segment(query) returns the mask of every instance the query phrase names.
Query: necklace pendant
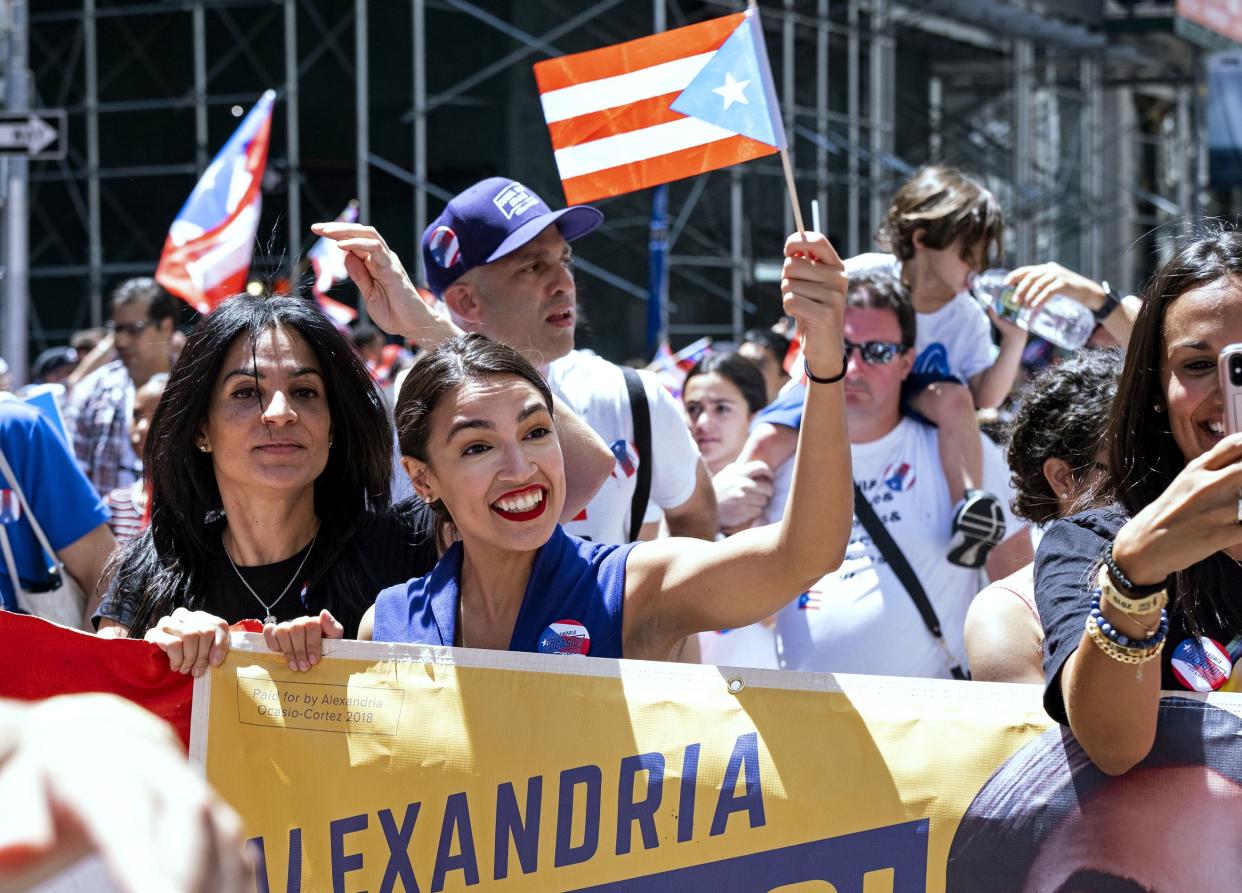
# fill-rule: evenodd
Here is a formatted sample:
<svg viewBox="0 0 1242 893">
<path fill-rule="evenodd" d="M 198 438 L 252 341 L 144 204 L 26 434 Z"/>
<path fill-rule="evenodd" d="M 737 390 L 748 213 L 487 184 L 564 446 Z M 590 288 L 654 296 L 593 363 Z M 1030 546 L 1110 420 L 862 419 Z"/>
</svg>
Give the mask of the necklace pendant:
<svg viewBox="0 0 1242 893">
<path fill-rule="evenodd" d="M 276 617 L 270 614 L 264 618 L 264 624 L 273 624 L 277 623 Z"/>
<path fill-rule="evenodd" d="M 1135 678 L 1136 678 L 1136 682 L 1141 683 L 1144 677 L 1143 665 L 1139 664 L 1136 669 Z"/>
</svg>

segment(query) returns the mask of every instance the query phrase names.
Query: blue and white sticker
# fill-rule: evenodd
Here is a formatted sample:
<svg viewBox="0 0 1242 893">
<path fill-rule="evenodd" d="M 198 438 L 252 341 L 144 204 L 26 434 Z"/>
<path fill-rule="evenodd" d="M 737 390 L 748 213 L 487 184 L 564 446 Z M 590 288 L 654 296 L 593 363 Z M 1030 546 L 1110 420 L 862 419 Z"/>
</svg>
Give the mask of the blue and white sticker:
<svg viewBox="0 0 1242 893">
<path fill-rule="evenodd" d="M 588 630 L 581 622 L 571 619 L 563 619 L 550 624 L 540 636 L 537 646 L 538 653 L 576 655 L 584 656 L 588 654 L 590 646 L 590 636 Z"/>
<path fill-rule="evenodd" d="M 1177 645 L 1172 655 L 1172 670 L 1178 681 L 1187 689 L 1198 692 L 1210 692 L 1221 688 L 1229 679 L 1232 667 L 1228 652 L 1220 643 L 1208 637 L 1188 638 Z"/>
</svg>

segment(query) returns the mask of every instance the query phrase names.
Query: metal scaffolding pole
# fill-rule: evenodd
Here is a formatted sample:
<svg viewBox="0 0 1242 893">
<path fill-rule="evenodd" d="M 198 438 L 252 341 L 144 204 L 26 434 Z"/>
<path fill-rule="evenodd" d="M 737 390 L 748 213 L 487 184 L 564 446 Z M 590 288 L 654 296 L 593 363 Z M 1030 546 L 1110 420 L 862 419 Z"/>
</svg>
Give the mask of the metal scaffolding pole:
<svg viewBox="0 0 1242 893">
<path fill-rule="evenodd" d="M 848 210 L 847 249 L 850 257 L 861 252 L 860 225 L 861 202 L 860 191 L 860 161 L 856 148 L 859 144 L 860 134 L 860 61 L 859 22 L 859 0 L 849 0 L 848 14 L 847 73 L 847 93 L 848 139 L 851 147 L 848 153 Z"/>
<path fill-rule="evenodd" d="M 412 0 L 413 89 L 413 168 L 417 182 L 414 186 L 414 229 L 415 249 L 413 253 L 417 278 L 420 283 L 426 281 L 422 251 L 418 249 L 418 241 L 428 225 L 427 190 L 426 186 L 428 171 L 427 159 L 426 58 L 425 25 L 425 0 Z"/>
<path fill-rule="evenodd" d="M 1083 162 L 1082 195 L 1085 212 L 1085 225 L 1082 230 L 1082 273 L 1090 278 L 1097 279 L 1105 278 L 1102 269 L 1102 219 L 1100 210 L 1103 199 L 1103 167 L 1101 137 L 1103 130 L 1103 99 L 1099 60 L 1091 55 L 1084 55 L 1080 63 L 1080 79 L 1084 100 L 1080 113 L 1080 151 Z"/>
<path fill-rule="evenodd" d="M 943 80 L 937 76 L 931 76 L 928 80 L 928 113 L 929 133 L 928 146 L 929 160 L 934 163 L 942 159 L 943 147 Z"/>
<path fill-rule="evenodd" d="M 742 172 L 735 165 L 730 171 L 730 251 L 733 262 L 730 273 L 730 292 L 732 307 L 731 328 L 734 341 L 740 342 L 744 329 L 744 294 L 745 274 L 743 256 L 743 193 Z"/>
<path fill-rule="evenodd" d="M 297 20 L 297 0 L 285 0 L 284 5 L 286 130 L 288 190 L 288 273 L 291 294 L 296 295 L 298 290 L 298 272 L 304 235 L 301 217 L 301 188 L 302 178 L 300 156 Z"/>
<path fill-rule="evenodd" d="M 826 233 L 830 228 L 828 218 L 828 120 L 829 99 L 828 80 L 829 58 L 829 0 L 817 0 L 816 48 L 816 130 L 820 140 L 816 148 L 816 193 L 821 212 L 821 225 Z"/>
<path fill-rule="evenodd" d="M 870 158 L 868 182 L 870 201 L 870 223 L 873 231 L 885 213 L 885 195 L 881 186 L 884 176 L 883 157 L 889 153 L 889 136 L 893 124 L 889 98 L 893 88 L 894 72 L 894 58 L 887 33 L 888 23 L 888 0 L 871 0 L 869 23 L 870 39 L 869 64 L 869 100 Z"/>
<path fill-rule="evenodd" d="M 99 128 L 97 26 L 96 5 L 95 0 L 84 0 L 84 55 L 88 214 L 87 222 L 90 308 L 91 326 L 100 326 L 103 320 L 102 241 Z"/>
<path fill-rule="evenodd" d="M 1178 87 L 1176 93 L 1176 124 L 1173 144 L 1175 163 L 1181 168 L 1177 177 L 1177 203 L 1182 216 L 1196 224 L 1198 219 L 1195 213 L 1197 186 L 1197 160 L 1195 148 L 1196 140 L 1194 129 L 1194 92 L 1192 86 L 1187 85 Z"/>
<path fill-rule="evenodd" d="M 372 223 L 369 188 L 369 163 L 370 151 L 369 128 L 369 88 L 367 42 L 367 0 L 355 0 L 356 130 L 356 172 L 360 222 L 367 224 Z M 366 323 L 367 317 L 365 301 L 358 306 L 359 320 Z"/>
<path fill-rule="evenodd" d="M 29 212 L 28 195 L 28 161 L 17 154 L 7 159 L 7 178 L 3 220 L 4 232 L 4 281 L 3 354 L 9 364 L 14 386 L 25 384 L 28 364 Z M 28 52 L 28 12 L 25 0 L 9 0 L 8 60 L 5 69 L 5 106 L 9 109 L 24 109 L 29 107 Z"/>
<path fill-rule="evenodd" d="M 206 96 L 207 98 L 207 77 L 205 11 L 202 0 L 195 0 L 192 13 L 194 76 L 195 138 L 196 153 L 195 162 L 197 170 L 200 175 L 205 169 L 209 161 L 208 151 L 209 141 Z"/>
<path fill-rule="evenodd" d="M 1013 127 L 1014 144 L 1013 157 L 1014 169 L 1013 178 L 1017 192 L 1017 211 L 1015 215 L 1016 259 L 1017 265 L 1032 263 L 1034 252 L 1033 238 L 1034 232 L 1028 202 L 1033 176 L 1031 144 L 1032 132 L 1032 106 L 1034 50 L 1032 42 L 1026 39 L 1015 39 L 1012 62 L 1014 82 Z"/>
</svg>

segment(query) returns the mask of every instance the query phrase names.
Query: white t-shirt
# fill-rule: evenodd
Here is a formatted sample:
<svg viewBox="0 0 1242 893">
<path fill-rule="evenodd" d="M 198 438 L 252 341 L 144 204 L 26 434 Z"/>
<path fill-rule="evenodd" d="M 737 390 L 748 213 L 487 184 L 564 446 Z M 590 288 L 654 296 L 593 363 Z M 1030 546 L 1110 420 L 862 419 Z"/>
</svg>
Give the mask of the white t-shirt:
<svg viewBox="0 0 1242 893">
<path fill-rule="evenodd" d="M 641 460 L 634 442 L 633 421 L 625 380 L 620 368 L 596 355 L 575 351 L 549 365 L 547 379 L 552 391 L 604 439 L 617 459 L 614 471 L 580 515 L 565 525 L 566 532 L 595 542 L 623 543 L 629 540 L 630 511 L 637 482 L 636 471 Z M 652 373 L 640 372 L 649 403 L 654 453 L 649 504 L 665 510 L 683 505 L 694 494 L 699 453 L 675 400 Z"/>
<path fill-rule="evenodd" d="M 775 627 L 766 623 L 758 623 L 735 629 L 698 633 L 701 664 L 767 669 L 778 669 Z"/>
<path fill-rule="evenodd" d="M 843 565 L 777 614 L 778 655 L 782 668 L 811 671 L 950 678 L 949 666 L 942 649 L 930 635 L 910 596 L 856 517 Z M 968 605 L 985 582 L 981 571 L 952 565 L 947 558 L 953 509 L 940 464 L 937 429 L 904 418 L 891 432 L 875 442 L 851 445 L 854 478 L 867 496 L 918 577 L 939 618 L 946 643 L 961 665 L 966 665 L 963 632 Z M 984 438 L 984 487 L 1003 503 L 1008 537 L 1021 529 L 1008 508 L 1011 495 L 1008 470 L 997 446 Z"/>
<path fill-rule="evenodd" d="M 968 293 L 964 292 L 957 295 L 941 309 L 931 313 L 917 313 L 915 374 L 930 374 L 951 375 L 967 383 L 975 375 L 991 367 L 997 354 L 991 335 L 991 325 L 984 308 Z M 865 253 L 848 259 L 844 262 L 847 275 L 853 276 L 871 273 L 886 273 L 900 278 L 901 264 L 894 255 L 881 253 Z"/>
</svg>

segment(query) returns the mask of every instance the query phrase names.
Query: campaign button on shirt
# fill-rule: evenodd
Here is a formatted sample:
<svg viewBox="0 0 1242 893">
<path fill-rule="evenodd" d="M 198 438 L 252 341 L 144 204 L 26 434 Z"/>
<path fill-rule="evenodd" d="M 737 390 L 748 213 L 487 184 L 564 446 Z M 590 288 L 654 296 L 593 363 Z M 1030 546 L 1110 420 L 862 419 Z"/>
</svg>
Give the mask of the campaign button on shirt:
<svg viewBox="0 0 1242 893">
<path fill-rule="evenodd" d="M 587 655 L 590 647 L 590 635 L 585 626 L 577 620 L 563 619 L 550 624 L 540 636 L 537 647 L 537 653 L 577 655 Z"/>
<path fill-rule="evenodd" d="M 1199 692 L 1209 692 L 1221 688 L 1229 679 L 1232 667 L 1228 652 L 1220 643 L 1208 637 L 1188 638 L 1179 643 L 1174 650 L 1171 662 L 1174 675 L 1185 688 Z"/>
</svg>

